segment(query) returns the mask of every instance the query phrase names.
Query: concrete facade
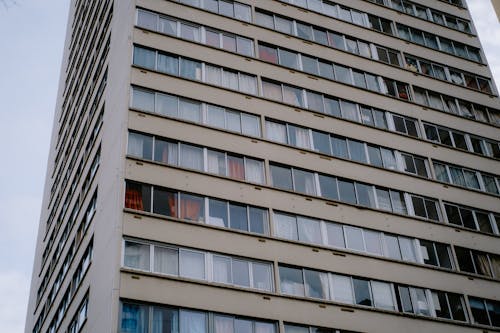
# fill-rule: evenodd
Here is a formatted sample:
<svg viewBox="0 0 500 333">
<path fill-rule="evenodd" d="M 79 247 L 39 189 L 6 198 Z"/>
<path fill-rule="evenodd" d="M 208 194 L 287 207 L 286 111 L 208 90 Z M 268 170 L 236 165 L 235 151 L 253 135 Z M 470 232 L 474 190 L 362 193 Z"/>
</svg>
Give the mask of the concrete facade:
<svg viewBox="0 0 500 333">
<path fill-rule="evenodd" d="M 500 332 L 500 98 L 464 0 L 413 0 L 400 7 L 395 0 L 284 1 L 160 0 L 85 1 L 73 0 L 71 5 L 25 331 L 29 333 L 76 332 L 284 333 L 305 332 L 383 333 L 402 332 Z"/>
</svg>

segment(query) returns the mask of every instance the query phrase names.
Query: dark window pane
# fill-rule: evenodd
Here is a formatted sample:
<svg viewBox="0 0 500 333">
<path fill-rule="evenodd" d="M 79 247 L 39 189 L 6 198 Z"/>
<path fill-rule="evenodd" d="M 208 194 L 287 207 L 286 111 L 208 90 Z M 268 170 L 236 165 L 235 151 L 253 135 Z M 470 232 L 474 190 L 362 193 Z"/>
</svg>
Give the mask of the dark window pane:
<svg viewBox="0 0 500 333">
<path fill-rule="evenodd" d="M 400 309 L 404 312 L 409 313 L 413 313 L 413 308 L 411 300 L 409 288 L 400 286 L 398 287 L 399 297 Z"/>
<path fill-rule="evenodd" d="M 230 228 L 235 229 L 246 231 L 248 231 L 247 211 L 247 207 L 242 205 L 230 204 L 229 206 L 229 210 Z"/>
<path fill-rule="evenodd" d="M 304 296 L 304 285 L 303 281 L 302 270 L 289 267 L 280 266 L 279 268 L 280 282 L 281 292 L 285 294 L 295 295 L 300 296 Z"/>
<path fill-rule="evenodd" d="M 433 243 L 428 241 L 422 240 L 420 240 L 421 251 L 423 259 L 425 264 L 436 266 L 438 266 L 438 261 L 433 245 Z"/>
<path fill-rule="evenodd" d="M 320 174 L 318 178 L 319 178 L 319 182 L 321 194 L 322 197 L 330 199 L 337 200 L 338 196 L 336 178 L 328 176 L 322 175 Z"/>
<path fill-rule="evenodd" d="M 330 137 L 328 134 L 320 132 L 314 131 L 313 132 L 313 140 L 314 150 L 325 154 L 331 155 L 331 152 Z"/>
<path fill-rule="evenodd" d="M 449 223 L 457 225 L 462 225 L 462 223 L 458 207 L 446 204 L 445 203 L 445 207 L 447 218 Z"/>
<path fill-rule="evenodd" d="M 346 139 L 337 137 L 332 137 L 331 140 L 332 147 L 333 153 L 334 156 L 347 159 L 348 157 L 347 144 Z"/>
<path fill-rule="evenodd" d="M 254 207 L 250 207 L 249 209 L 250 223 L 250 230 L 251 232 L 255 232 L 261 234 L 268 234 L 268 214 L 267 210 L 262 209 Z"/>
<path fill-rule="evenodd" d="M 329 298 L 328 285 L 328 277 L 326 273 L 319 272 L 310 270 L 304 270 L 305 284 L 305 288 L 306 296 L 316 298 L 327 299 Z"/>
<path fill-rule="evenodd" d="M 437 253 L 439 261 L 441 267 L 452 269 L 452 265 L 450 257 L 449 248 L 448 246 L 443 244 L 435 243 L 435 246 Z"/>
<path fill-rule="evenodd" d="M 292 181 L 292 173 L 290 168 L 282 167 L 274 165 L 271 165 L 270 168 L 271 168 L 271 172 L 272 182 L 273 186 L 282 189 L 289 190 L 293 190 Z"/>
<path fill-rule="evenodd" d="M 462 220 L 463 224 L 465 227 L 477 230 L 472 211 L 468 209 L 462 208 L 460 208 L 460 213 Z"/>
<path fill-rule="evenodd" d="M 470 305 L 473 318 L 473 321 L 476 323 L 488 325 L 490 324 L 489 322 L 487 313 L 484 302 L 483 300 L 471 297 L 469 297 L 469 303 Z"/>
<path fill-rule="evenodd" d="M 369 281 L 366 280 L 356 279 L 354 277 L 353 282 L 355 297 L 356 304 L 370 306 L 372 306 L 372 298 L 371 300 Z"/>
<path fill-rule="evenodd" d="M 177 217 L 177 193 L 172 191 L 162 190 L 164 189 L 155 188 L 153 194 L 153 212 L 159 214 L 173 217 Z"/>
<path fill-rule="evenodd" d="M 212 225 L 223 227 L 228 227 L 228 221 L 227 202 L 225 201 L 217 200 L 213 199 L 209 199 L 209 218 L 208 223 Z"/>
<path fill-rule="evenodd" d="M 453 319 L 456 320 L 462 321 L 466 321 L 465 311 L 462 300 L 462 297 L 456 294 L 452 294 L 448 293 L 448 299 Z"/>
<path fill-rule="evenodd" d="M 340 201 L 347 202 L 347 203 L 356 204 L 356 198 L 355 194 L 354 183 L 351 181 L 343 180 L 339 179 L 338 181 L 339 191 Z"/>
</svg>

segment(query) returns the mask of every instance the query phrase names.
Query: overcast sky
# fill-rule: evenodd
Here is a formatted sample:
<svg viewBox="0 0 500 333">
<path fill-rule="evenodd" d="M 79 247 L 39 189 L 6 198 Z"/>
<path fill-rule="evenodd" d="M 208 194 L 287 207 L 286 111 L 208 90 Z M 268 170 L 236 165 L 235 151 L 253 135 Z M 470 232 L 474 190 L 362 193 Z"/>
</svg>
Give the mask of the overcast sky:
<svg viewBox="0 0 500 333">
<path fill-rule="evenodd" d="M 0 172 L 0 333 L 18 333 L 23 332 L 35 244 L 38 225 L 50 136 L 55 104 L 66 25 L 69 0 L 38 1 L 34 0 L 6 0 L 8 7 L 3 6 L 0 0 L 0 38 L 1 44 L 0 61 L 0 149 L 2 153 Z M 482 43 L 495 76 L 496 82 L 500 84 L 500 27 L 489 0 L 468 0 Z"/>
</svg>

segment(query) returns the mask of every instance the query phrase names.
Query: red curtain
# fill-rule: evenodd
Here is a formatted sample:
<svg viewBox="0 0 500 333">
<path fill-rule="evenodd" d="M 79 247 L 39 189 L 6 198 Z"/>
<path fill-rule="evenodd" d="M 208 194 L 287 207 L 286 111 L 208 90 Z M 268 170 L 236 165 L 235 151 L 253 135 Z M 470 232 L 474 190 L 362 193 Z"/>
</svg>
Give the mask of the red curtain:
<svg viewBox="0 0 500 333">
<path fill-rule="evenodd" d="M 228 158 L 228 165 L 229 177 L 236 179 L 240 179 L 243 180 L 244 178 L 244 166 L 243 159 L 232 158 Z"/>
<path fill-rule="evenodd" d="M 142 199 L 142 195 L 139 189 L 135 188 L 131 188 L 129 186 L 126 190 L 125 201 L 125 207 L 128 208 L 138 210 L 144 210 L 143 202 Z"/>
</svg>

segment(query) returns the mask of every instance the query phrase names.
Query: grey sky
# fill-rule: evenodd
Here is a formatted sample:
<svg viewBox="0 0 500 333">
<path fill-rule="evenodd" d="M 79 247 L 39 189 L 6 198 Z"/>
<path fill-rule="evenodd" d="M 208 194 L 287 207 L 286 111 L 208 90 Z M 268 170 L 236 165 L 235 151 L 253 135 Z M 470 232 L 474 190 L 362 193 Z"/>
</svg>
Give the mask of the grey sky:
<svg viewBox="0 0 500 333">
<path fill-rule="evenodd" d="M 0 333 L 18 333 L 23 332 L 36 236 L 38 226 L 47 157 L 60 69 L 69 0 L 38 1 L 34 0 L 16 0 L 17 5 L 11 5 L 7 10 L 0 4 L 0 39 L 2 47 L 0 54 L 0 149 L 2 156 L 0 167 L 0 296 Z M 496 78 L 496 82 L 500 84 L 500 25 L 495 16 L 489 0 L 468 0 L 469 6 L 475 19 L 486 54 Z M 10 4 L 14 0 L 5 0 Z"/>
</svg>

